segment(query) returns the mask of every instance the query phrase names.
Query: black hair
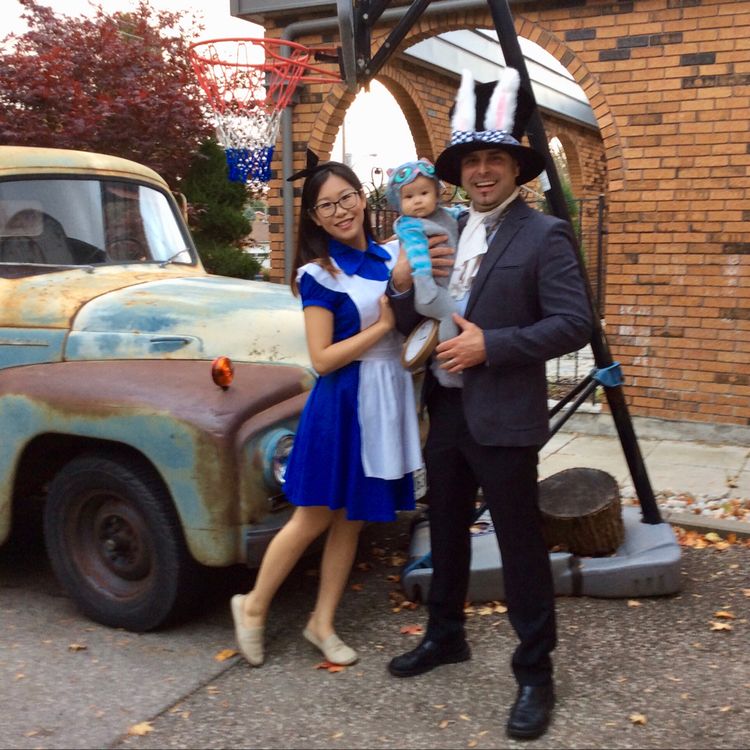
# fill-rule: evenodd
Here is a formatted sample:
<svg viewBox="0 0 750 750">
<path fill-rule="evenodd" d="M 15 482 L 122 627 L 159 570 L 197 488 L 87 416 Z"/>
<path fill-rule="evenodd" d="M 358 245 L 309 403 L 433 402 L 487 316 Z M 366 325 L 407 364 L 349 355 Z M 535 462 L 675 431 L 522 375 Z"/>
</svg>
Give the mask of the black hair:
<svg viewBox="0 0 750 750">
<path fill-rule="evenodd" d="M 329 233 L 315 222 L 312 215 L 321 187 L 330 176 L 339 176 L 359 192 L 363 191 L 362 183 L 350 167 L 340 162 L 330 161 L 319 165 L 305 180 L 303 185 L 294 259 L 291 271 L 290 285 L 294 295 L 298 292 L 296 278 L 298 269 L 309 262 L 318 260 L 325 269 L 334 274 L 336 270 L 332 263 L 329 252 Z M 366 237 L 376 239 L 373 229 L 369 205 L 366 201 L 363 223 Z"/>
</svg>

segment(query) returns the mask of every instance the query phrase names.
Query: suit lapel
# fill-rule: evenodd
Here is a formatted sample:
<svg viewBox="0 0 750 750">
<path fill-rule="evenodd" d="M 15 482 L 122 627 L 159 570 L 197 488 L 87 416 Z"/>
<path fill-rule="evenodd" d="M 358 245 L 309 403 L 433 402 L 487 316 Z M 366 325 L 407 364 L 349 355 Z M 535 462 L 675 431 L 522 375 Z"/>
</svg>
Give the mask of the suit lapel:
<svg viewBox="0 0 750 750">
<path fill-rule="evenodd" d="M 471 288 L 465 314 L 468 319 L 472 309 L 491 270 L 505 252 L 511 240 L 520 228 L 522 223 L 526 216 L 526 204 L 519 197 L 511 206 L 496 232 L 491 244 L 480 264 L 479 269 Z"/>
</svg>

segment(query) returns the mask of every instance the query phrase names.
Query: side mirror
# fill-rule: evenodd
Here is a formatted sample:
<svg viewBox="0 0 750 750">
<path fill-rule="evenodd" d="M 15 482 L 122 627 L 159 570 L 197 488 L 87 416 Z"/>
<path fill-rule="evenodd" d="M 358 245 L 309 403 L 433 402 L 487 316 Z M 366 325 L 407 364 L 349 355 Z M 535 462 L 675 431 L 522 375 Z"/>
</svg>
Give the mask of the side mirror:
<svg viewBox="0 0 750 750">
<path fill-rule="evenodd" d="M 177 203 L 184 221 L 187 225 L 188 221 L 188 203 L 185 195 L 181 192 L 177 191 L 173 191 L 172 193 Z"/>
</svg>

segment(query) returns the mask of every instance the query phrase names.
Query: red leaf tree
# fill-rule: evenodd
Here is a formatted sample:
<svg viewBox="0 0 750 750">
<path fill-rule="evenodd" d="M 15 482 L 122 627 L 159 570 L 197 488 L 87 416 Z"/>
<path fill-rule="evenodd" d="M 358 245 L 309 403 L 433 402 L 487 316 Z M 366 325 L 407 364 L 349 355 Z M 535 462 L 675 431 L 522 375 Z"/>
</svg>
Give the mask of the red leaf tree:
<svg viewBox="0 0 750 750">
<path fill-rule="evenodd" d="M 7 36 L 5 48 L 0 54 L 0 142 L 5 144 L 57 147 L 106 153 L 129 158 L 150 166 L 174 186 L 186 174 L 200 143 L 213 133 L 187 53 L 190 40 L 202 27 L 192 14 L 155 10 L 147 0 L 142 0 L 133 12 L 108 14 L 98 5 L 93 16 L 64 17 L 34 0 L 18 0 L 24 7 L 22 17 L 30 27 L 24 34 Z"/>
</svg>

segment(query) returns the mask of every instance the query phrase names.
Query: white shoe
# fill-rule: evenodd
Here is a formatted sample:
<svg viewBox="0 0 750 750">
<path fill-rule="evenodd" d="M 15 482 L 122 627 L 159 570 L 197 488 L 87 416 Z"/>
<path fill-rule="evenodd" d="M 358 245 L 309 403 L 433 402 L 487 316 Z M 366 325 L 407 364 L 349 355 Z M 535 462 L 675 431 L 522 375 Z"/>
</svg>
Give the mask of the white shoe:
<svg viewBox="0 0 750 750">
<path fill-rule="evenodd" d="M 321 651 L 328 662 L 338 665 L 347 666 L 355 663 L 359 658 L 357 652 L 344 643 L 335 633 L 331 635 L 321 642 L 309 628 L 305 628 L 302 636 Z"/>
<path fill-rule="evenodd" d="M 261 666 L 264 661 L 264 626 L 248 627 L 244 626 L 244 603 L 245 595 L 236 594 L 231 599 L 231 610 L 234 622 L 236 640 L 242 654 L 252 666 Z"/>
</svg>

